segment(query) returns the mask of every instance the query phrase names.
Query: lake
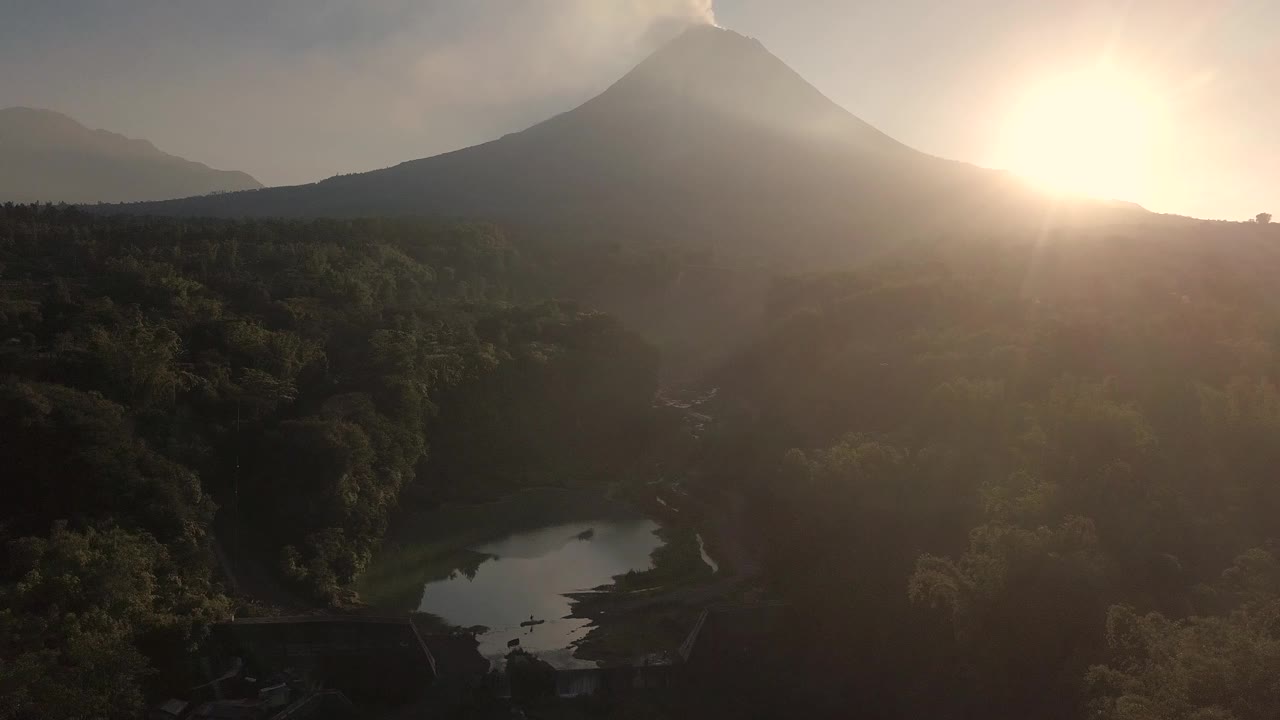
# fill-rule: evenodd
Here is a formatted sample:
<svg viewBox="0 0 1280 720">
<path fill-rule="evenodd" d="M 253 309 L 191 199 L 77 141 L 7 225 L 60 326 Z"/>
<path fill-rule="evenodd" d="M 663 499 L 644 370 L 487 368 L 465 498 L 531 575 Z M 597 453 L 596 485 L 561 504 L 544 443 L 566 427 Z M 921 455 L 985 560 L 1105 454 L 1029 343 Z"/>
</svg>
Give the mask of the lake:
<svg viewBox="0 0 1280 720">
<path fill-rule="evenodd" d="M 589 620 L 566 617 L 572 606 L 565 593 L 587 590 L 609 583 L 614 575 L 651 567 L 650 554 L 661 545 L 657 523 L 624 505 L 606 499 L 603 494 L 537 489 L 488 504 L 447 507 L 409 519 L 376 558 L 360 583 L 361 596 L 373 607 L 396 611 L 417 610 L 437 615 L 447 622 L 464 627 L 482 625 L 489 629 L 478 636 L 481 653 L 492 660 L 505 656 L 511 639 L 558 667 L 593 667 L 594 663 L 573 658 L 571 644 L 585 635 Z M 528 628 L 519 624 L 532 618 L 543 622 Z"/>
</svg>

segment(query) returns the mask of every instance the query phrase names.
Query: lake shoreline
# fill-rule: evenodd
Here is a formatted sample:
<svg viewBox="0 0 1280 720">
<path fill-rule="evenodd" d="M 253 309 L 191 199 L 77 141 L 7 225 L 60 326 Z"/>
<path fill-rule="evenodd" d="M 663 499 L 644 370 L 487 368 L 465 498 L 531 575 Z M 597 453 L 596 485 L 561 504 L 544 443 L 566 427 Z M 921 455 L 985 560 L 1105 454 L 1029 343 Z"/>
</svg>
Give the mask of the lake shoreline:
<svg viewBox="0 0 1280 720">
<path fill-rule="evenodd" d="M 368 611 L 434 613 L 449 629 L 485 625 L 489 631 L 478 635 L 484 656 L 494 660 L 512 641 L 563 666 L 595 666 L 572 657 L 575 642 L 590 632 L 589 621 L 574 614 L 569 594 L 612 583 L 615 576 L 651 567 L 665 540 L 659 522 L 612 487 L 577 489 L 544 488 L 525 490 L 492 502 L 448 505 L 402 517 L 356 586 Z"/>
<path fill-rule="evenodd" d="M 365 611 L 406 612 L 430 618 L 424 625 L 438 632 L 473 632 L 492 660 L 497 639 L 516 632 L 523 645 L 534 639 L 533 651 L 565 666 L 627 664 L 641 657 L 673 651 L 697 617 L 699 589 L 716 583 L 718 576 L 703 559 L 704 548 L 715 541 L 700 544 L 695 512 L 682 512 L 674 496 L 663 502 L 652 485 L 617 485 L 580 489 L 548 488 L 527 489 L 490 502 L 450 504 L 402 516 L 356 586 Z M 564 609 L 554 617 L 535 617 L 550 622 L 516 630 L 511 622 L 472 622 L 474 615 L 449 613 L 423 603 L 424 588 L 435 587 L 439 595 L 453 579 L 457 593 L 478 592 L 476 583 L 502 567 L 501 555 L 488 546 L 520 538 L 521 533 L 560 533 L 549 540 L 562 551 L 589 552 L 591 543 L 610 542 L 609 523 L 646 523 L 651 536 L 645 562 L 586 586 L 555 588 Z M 681 601 L 633 608 L 618 601 L 653 593 Z M 534 590 L 526 588 L 493 594 L 513 596 L 537 614 Z M 568 628 L 565 647 L 551 652 L 536 643 Z M 467 605 L 503 601 L 496 597 L 481 597 Z M 530 562 L 507 556 L 507 564 Z"/>
</svg>

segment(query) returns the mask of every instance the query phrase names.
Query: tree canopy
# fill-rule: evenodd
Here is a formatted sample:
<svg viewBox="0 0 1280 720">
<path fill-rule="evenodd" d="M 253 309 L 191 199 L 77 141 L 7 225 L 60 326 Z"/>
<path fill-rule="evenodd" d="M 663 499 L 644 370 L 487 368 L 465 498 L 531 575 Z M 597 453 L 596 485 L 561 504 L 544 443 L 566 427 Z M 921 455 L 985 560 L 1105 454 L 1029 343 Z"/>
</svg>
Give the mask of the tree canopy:
<svg viewBox="0 0 1280 720">
<path fill-rule="evenodd" d="M 234 565 L 249 561 L 292 583 L 296 592 L 322 603 L 343 603 L 401 503 L 496 496 L 530 484 L 595 482 L 618 469 L 621 449 L 647 428 L 657 369 L 656 352 L 609 317 L 538 293 L 534 273 L 494 227 L 408 221 L 216 221 L 92 216 L 53 206 L 4 206 L 0 211 L 0 463 L 9 471 L 0 488 L 0 539 L 7 543 L 9 559 L 0 569 L 5 717 L 133 716 L 146 693 L 182 680 L 180 658 L 200 640 L 205 625 L 231 612 L 212 559 L 217 544 Z M 79 688 L 72 700 L 55 708 L 58 687 Z"/>
<path fill-rule="evenodd" d="M 1244 224 L 1209 224 L 1177 230 L 1134 229 L 1105 233 L 1057 233 L 1037 239 L 960 239 L 908 245 L 848 271 L 794 276 L 775 285 L 765 332 L 715 374 L 721 420 L 707 451 L 706 482 L 746 493 L 762 539 L 757 547 L 781 596 L 818 614 L 824 635 L 813 642 L 838 672 L 846 704 L 885 717 L 1076 718 L 1093 711 L 1106 718 L 1255 718 L 1280 712 L 1269 680 L 1278 633 L 1271 544 L 1280 534 L 1280 444 L 1280 302 L 1273 289 L 1280 262 L 1273 243 Z"/>
</svg>

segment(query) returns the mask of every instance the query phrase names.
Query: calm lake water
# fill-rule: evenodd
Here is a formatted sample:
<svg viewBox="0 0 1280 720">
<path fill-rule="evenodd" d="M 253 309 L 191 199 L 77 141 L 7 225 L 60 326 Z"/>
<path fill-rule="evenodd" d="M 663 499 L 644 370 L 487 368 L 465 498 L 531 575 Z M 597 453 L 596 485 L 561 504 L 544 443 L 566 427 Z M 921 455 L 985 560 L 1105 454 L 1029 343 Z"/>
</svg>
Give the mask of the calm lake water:
<svg viewBox="0 0 1280 720">
<path fill-rule="evenodd" d="M 391 610 L 418 610 L 435 614 L 451 624 L 466 626 L 483 625 L 489 629 L 478 636 L 481 653 L 493 660 L 506 655 L 508 641 L 519 638 L 521 646 L 559 667 L 595 666 L 572 657 L 572 642 L 585 636 L 589 620 L 566 618 L 572 607 L 565 593 L 589 590 L 610 582 L 615 575 L 651 567 L 650 554 L 661 545 L 655 522 L 601 496 L 559 491 L 532 491 L 492 504 L 446 508 L 414 519 L 414 527 L 377 556 L 361 584 L 361 594 L 371 605 Z M 545 621 L 529 628 L 519 624 L 531 618 Z"/>
</svg>

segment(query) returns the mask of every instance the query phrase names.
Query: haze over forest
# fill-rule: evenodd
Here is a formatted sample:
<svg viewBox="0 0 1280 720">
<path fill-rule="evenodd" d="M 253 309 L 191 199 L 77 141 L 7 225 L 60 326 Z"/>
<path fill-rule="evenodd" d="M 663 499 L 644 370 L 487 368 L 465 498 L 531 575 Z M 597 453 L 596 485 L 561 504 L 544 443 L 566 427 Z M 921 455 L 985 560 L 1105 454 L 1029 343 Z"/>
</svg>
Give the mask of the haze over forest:
<svg viewBox="0 0 1280 720">
<path fill-rule="evenodd" d="M 1266 3 L 1078 3 L 1072 11 L 1008 3 L 901 2 L 899 9 L 794 9 L 751 0 L 498 3 L 125 3 L 111 13 L 71 0 L 19 11 L 0 33 L 0 63 L 28 70 L 1 79 L 0 164 L 0 584 L 0 718 L 289 717 L 312 711 L 380 717 L 818 717 L 1159 720 L 1272 720 L 1280 708 L 1280 225 L 1272 221 L 1279 147 L 1258 121 L 1274 117 L 1272 46 L 1251 40 Z"/>
</svg>

